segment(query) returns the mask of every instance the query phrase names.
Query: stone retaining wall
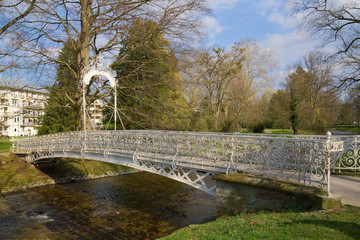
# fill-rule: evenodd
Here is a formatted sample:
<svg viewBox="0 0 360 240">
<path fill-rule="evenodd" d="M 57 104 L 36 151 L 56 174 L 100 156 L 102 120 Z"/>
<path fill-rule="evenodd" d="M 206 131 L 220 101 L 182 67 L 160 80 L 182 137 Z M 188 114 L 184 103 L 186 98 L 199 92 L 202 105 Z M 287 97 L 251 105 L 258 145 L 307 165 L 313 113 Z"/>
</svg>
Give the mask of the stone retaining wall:
<svg viewBox="0 0 360 240">
<path fill-rule="evenodd" d="M 216 182 L 217 208 L 217 213 L 218 217 L 223 217 L 248 212 L 256 212 L 262 210 L 272 210 L 290 207 L 302 206 L 323 209 L 327 209 L 339 207 L 341 204 L 341 198 L 333 193 L 331 197 L 326 197 L 326 191 L 319 188 L 300 185 L 290 182 L 271 179 L 260 176 L 255 176 L 235 173 L 233 174 L 220 174 L 213 177 Z"/>
</svg>

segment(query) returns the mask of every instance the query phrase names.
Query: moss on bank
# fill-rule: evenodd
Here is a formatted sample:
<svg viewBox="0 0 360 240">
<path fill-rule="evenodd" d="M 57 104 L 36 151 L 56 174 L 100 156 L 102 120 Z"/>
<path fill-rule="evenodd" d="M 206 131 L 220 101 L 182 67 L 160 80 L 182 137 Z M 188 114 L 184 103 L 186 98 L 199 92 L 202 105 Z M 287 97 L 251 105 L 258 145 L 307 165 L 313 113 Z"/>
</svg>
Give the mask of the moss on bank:
<svg viewBox="0 0 360 240">
<path fill-rule="evenodd" d="M 14 191 L 49 184 L 70 182 L 70 181 L 117 175 L 126 172 L 131 172 L 135 170 L 133 169 L 119 165 L 90 160 L 76 159 L 66 158 L 62 159 L 58 159 L 58 163 L 50 166 L 45 165 L 38 168 L 24 162 L 24 160 L 14 155 L 7 153 L 0 154 L 0 192 Z"/>
</svg>

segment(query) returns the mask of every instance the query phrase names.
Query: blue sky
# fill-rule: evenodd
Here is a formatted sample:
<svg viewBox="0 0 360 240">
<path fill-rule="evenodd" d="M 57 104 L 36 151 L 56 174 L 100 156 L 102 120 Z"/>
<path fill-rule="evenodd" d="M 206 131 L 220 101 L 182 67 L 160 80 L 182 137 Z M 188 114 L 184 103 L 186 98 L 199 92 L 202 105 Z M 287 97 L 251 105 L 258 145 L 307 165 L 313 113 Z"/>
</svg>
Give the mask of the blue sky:
<svg viewBox="0 0 360 240">
<path fill-rule="evenodd" d="M 204 19 L 204 23 L 206 27 L 208 34 L 205 42 L 208 47 L 227 47 L 231 45 L 235 42 L 247 39 L 251 39 L 260 43 L 262 47 L 272 49 L 275 59 L 279 64 L 279 75 L 285 70 L 287 65 L 296 61 L 300 58 L 306 55 L 318 45 L 315 41 L 310 39 L 303 33 L 296 30 L 297 22 L 295 18 L 287 14 L 286 7 L 286 0 L 208 0 L 210 6 L 213 10 L 212 14 Z"/>
</svg>

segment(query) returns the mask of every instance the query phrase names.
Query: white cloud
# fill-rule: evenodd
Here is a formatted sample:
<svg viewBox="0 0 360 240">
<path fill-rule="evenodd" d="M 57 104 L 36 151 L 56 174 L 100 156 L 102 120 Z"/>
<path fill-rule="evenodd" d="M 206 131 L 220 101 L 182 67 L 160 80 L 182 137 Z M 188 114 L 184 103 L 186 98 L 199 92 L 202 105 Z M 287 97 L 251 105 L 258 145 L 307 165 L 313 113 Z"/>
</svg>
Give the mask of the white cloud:
<svg viewBox="0 0 360 240">
<path fill-rule="evenodd" d="M 259 2 L 254 4 L 254 5 L 259 11 L 261 15 L 267 17 L 268 21 L 280 24 L 282 26 L 285 28 L 292 28 L 296 26 L 296 18 L 293 17 L 285 13 L 284 8 L 284 1 L 276 0 L 263 0 Z"/>
<path fill-rule="evenodd" d="M 268 16 L 268 20 L 271 22 L 273 22 L 277 23 L 286 28 L 294 28 L 296 25 L 297 24 L 296 19 L 286 15 L 282 14 L 277 10 L 273 10 Z"/>
<path fill-rule="evenodd" d="M 211 16 L 207 16 L 203 18 L 202 21 L 205 28 L 209 34 L 209 38 L 213 39 L 214 37 L 215 39 L 215 35 L 222 32 L 224 28 L 224 27 L 219 24 L 216 18 L 210 17 Z"/>
<path fill-rule="evenodd" d="M 208 0 L 208 1 L 210 8 L 215 9 L 232 9 L 237 2 L 245 2 L 249 0 Z"/>
<path fill-rule="evenodd" d="M 259 8 L 263 10 L 272 9 L 281 7 L 283 3 L 282 1 L 274 0 L 263 0 L 257 3 L 254 4 Z"/>
<path fill-rule="evenodd" d="M 269 36 L 266 40 L 261 43 L 264 47 L 273 49 L 274 57 L 279 63 L 282 68 L 288 64 L 297 60 L 301 57 L 306 55 L 315 48 L 316 44 L 315 42 L 308 39 L 305 35 L 300 32 L 293 32 L 286 34 L 274 34 Z"/>
</svg>

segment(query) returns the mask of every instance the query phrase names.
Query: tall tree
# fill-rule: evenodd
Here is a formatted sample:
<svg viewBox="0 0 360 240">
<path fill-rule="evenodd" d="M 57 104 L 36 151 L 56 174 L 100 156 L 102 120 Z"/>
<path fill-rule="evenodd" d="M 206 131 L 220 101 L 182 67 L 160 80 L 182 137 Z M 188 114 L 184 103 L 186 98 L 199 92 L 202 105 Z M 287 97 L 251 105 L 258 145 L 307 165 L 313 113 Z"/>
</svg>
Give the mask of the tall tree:
<svg viewBox="0 0 360 240">
<path fill-rule="evenodd" d="M 356 0 L 343 1 L 335 0 L 290 0 L 289 2 L 293 13 L 298 16 L 302 16 L 299 27 L 309 32 L 311 36 L 321 39 L 322 46 L 335 45 L 334 51 L 332 55 L 333 60 L 342 66 L 338 70 L 343 70 L 339 75 L 339 79 L 344 83 L 348 83 L 360 81 L 360 2 Z"/>
<path fill-rule="evenodd" d="M 181 80 L 177 72 L 177 60 L 162 32 L 156 31 L 158 28 L 157 23 L 150 21 L 135 21 L 134 26 L 129 29 L 128 38 L 123 42 L 123 46 L 118 57 L 126 60 L 124 62 L 116 63 L 112 66 L 117 72 L 119 87 L 118 105 L 121 106 L 121 113 L 124 118 L 125 127 L 128 129 L 155 129 L 184 130 L 188 129 L 189 119 L 188 121 L 189 109 L 182 91 Z M 139 41 L 139 35 L 143 36 Z"/>
<path fill-rule="evenodd" d="M 344 103 L 342 104 L 340 114 L 338 118 L 338 124 L 353 124 L 354 122 L 358 124 L 360 123 L 360 86 L 359 84 L 355 84 L 350 88 L 348 89 L 348 93 Z"/>
<path fill-rule="evenodd" d="M 318 53 L 310 53 L 309 55 L 303 58 L 293 66 L 297 70 L 288 75 L 286 85 L 290 95 L 290 101 L 291 115 L 294 119 L 298 119 L 298 126 L 301 128 L 311 128 L 315 127 L 318 128 L 327 124 L 332 124 L 333 118 L 325 117 L 330 109 L 333 110 L 332 105 L 333 102 L 338 100 L 337 94 L 337 89 L 333 88 L 332 68 L 330 63 L 326 61 L 322 54 Z"/>
<path fill-rule="evenodd" d="M 229 100 L 230 89 L 230 85 L 235 79 L 237 72 L 241 69 L 243 48 L 239 44 L 235 44 L 229 52 L 222 48 L 214 49 L 210 52 L 205 52 L 201 59 L 199 60 L 202 67 L 199 73 L 202 85 L 209 103 L 210 110 L 213 118 L 213 124 L 212 129 L 216 131 L 221 130 L 220 121 L 220 114 L 223 113 L 226 117 L 229 106 L 230 98 Z"/>
<path fill-rule="evenodd" d="M 276 128 L 287 129 L 291 126 L 290 117 L 289 93 L 285 90 L 278 89 L 277 92 L 272 95 L 267 113 L 267 119 L 272 122 L 273 127 Z"/>
<path fill-rule="evenodd" d="M 243 59 L 241 68 L 237 73 L 235 79 L 231 84 L 230 89 L 230 94 L 232 109 L 236 125 L 236 130 L 240 132 L 240 123 L 242 122 L 246 126 L 252 123 L 255 124 L 261 122 L 261 119 L 255 119 L 254 109 L 251 108 L 251 106 L 258 109 L 256 101 L 258 101 L 261 93 L 264 92 L 272 81 L 271 72 L 277 65 L 272 56 L 272 52 L 267 49 L 262 48 L 257 42 L 247 40 L 240 43 L 243 49 L 242 55 Z M 259 115 L 255 117 L 259 118 Z"/>
<path fill-rule="evenodd" d="M 193 110 L 194 114 L 193 123 L 200 123 L 203 127 L 205 121 L 208 126 L 208 130 L 219 131 L 240 131 L 242 125 L 246 125 L 255 118 L 254 111 L 258 112 L 257 116 L 262 115 L 261 98 L 261 92 L 265 90 L 271 79 L 270 72 L 276 65 L 272 57 L 272 53 L 260 47 L 258 43 L 248 40 L 235 43 L 231 49 L 226 50 L 222 48 L 201 51 L 194 54 L 185 61 L 185 71 L 182 71 L 182 76 L 184 80 L 187 98 Z M 197 125 L 196 130 L 204 130 Z M 262 120 L 256 119 L 257 122 Z"/>
<path fill-rule="evenodd" d="M 42 120 L 42 126 L 39 130 L 39 135 L 61 132 L 77 130 L 77 125 L 78 118 L 76 117 L 80 111 L 79 107 L 74 100 L 74 96 L 76 93 L 76 80 L 73 72 L 76 72 L 78 67 L 77 62 L 77 49 L 73 49 L 71 44 L 66 44 L 61 50 L 59 54 L 59 63 L 57 69 L 57 76 L 56 81 L 50 89 L 48 104 Z"/>
<path fill-rule="evenodd" d="M 149 20 L 157 23 L 156 33 L 160 31 L 178 42 L 184 43 L 187 39 L 191 39 L 199 33 L 198 28 L 201 15 L 208 12 L 204 0 L 172 0 L 168 1 L 158 0 L 137 0 L 133 1 L 117 0 L 79 0 L 71 1 L 49 0 L 44 0 L 35 2 L 35 7 L 28 16 L 24 18 L 21 25 L 8 31 L 8 37 L 13 39 L 10 46 L 16 52 L 11 56 L 23 59 L 23 63 L 31 62 L 32 68 L 36 67 L 39 72 L 55 63 L 64 64 L 57 56 L 57 49 L 68 42 L 73 49 L 77 49 L 77 71 L 69 70 L 74 76 L 76 83 L 76 89 L 73 101 L 77 104 L 77 108 L 82 104 L 82 77 L 91 60 L 97 54 L 104 53 L 107 57 L 117 59 L 120 63 L 126 59 L 126 55 L 119 56 L 119 51 L 127 37 L 129 27 L 137 20 Z M 95 80 L 93 78 L 85 89 L 88 93 Z M 82 126 L 80 115 L 78 115 L 78 123 Z M 96 95 L 90 99 L 97 99 Z M 139 39 L 143 37 L 138 34 Z"/>
<path fill-rule="evenodd" d="M 290 87 L 290 120 L 294 135 L 295 135 L 298 133 L 299 119 L 298 114 L 299 116 L 298 109 L 298 104 L 300 103 L 295 93 L 294 88 Z"/>
</svg>

